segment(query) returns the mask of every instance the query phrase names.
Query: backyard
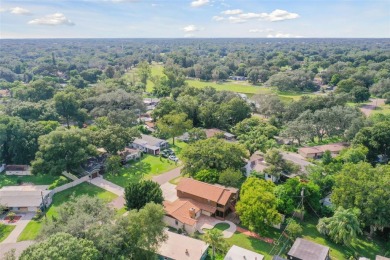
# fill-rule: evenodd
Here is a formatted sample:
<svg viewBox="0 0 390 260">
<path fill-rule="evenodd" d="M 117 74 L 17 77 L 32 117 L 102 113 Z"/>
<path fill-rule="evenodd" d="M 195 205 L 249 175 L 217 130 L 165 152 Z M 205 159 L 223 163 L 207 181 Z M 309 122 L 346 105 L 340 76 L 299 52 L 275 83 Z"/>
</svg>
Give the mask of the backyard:
<svg viewBox="0 0 390 260">
<path fill-rule="evenodd" d="M 37 185 L 50 185 L 51 189 L 69 182 L 70 180 L 63 176 L 40 175 L 38 175 L 18 176 L 10 175 L 0 174 L 0 188 L 4 186 L 11 186 L 18 185 L 22 183 L 25 183 Z"/>
<path fill-rule="evenodd" d="M 122 168 L 119 174 L 115 175 L 111 175 L 107 174 L 104 177 L 105 179 L 118 185 L 124 187 L 126 187 L 128 183 L 132 182 L 136 182 L 142 179 L 150 179 L 154 176 L 171 170 L 181 165 L 180 163 L 176 163 L 166 158 L 144 154 L 141 160 L 135 162 L 131 162 L 128 166 Z"/>
<path fill-rule="evenodd" d="M 113 200 L 118 196 L 86 182 L 81 184 L 66 190 L 58 193 L 53 196 L 53 202 L 50 207 L 46 213 L 46 218 L 51 218 L 52 216 L 56 216 L 57 212 L 56 210 L 60 205 L 69 200 L 72 195 L 78 196 L 82 195 L 86 195 L 90 196 L 97 197 L 107 202 L 111 202 Z M 18 241 L 30 240 L 34 240 L 38 235 L 40 231 L 44 221 L 45 217 L 38 220 L 34 220 L 30 221 L 19 237 Z"/>
</svg>

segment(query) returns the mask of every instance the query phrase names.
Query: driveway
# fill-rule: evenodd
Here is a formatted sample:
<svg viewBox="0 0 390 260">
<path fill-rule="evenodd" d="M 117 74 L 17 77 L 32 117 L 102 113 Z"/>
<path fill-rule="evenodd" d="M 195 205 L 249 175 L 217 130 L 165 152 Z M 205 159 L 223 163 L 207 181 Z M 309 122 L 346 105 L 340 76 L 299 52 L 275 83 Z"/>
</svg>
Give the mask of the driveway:
<svg viewBox="0 0 390 260">
<path fill-rule="evenodd" d="M 101 177 L 97 177 L 90 180 L 90 183 L 94 184 L 94 185 L 106 190 L 115 194 L 119 196 L 124 196 L 124 188 L 117 185 L 104 179 Z"/>
<path fill-rule="evenodd" d="M 18 215 L 22 215 L 22 218 L 17 221 L 17 222 L 13 224 L 11 224 L 16 226 L 13 230 L 3 242 L 1 243 L 0 244 L 15 243 L 17 242 L 17 239 L 27 225 L 30 221 L 35 215 L 35 213 L 24 213 L 22 214 L 16 214 Z"/>
<path fill-rule="evenodd" d="M 201 233 L 201 234 L 206 233 L 202 230 L 205 229 L 212 229 L 216 224 L 221 223 L 226 223 L 230 225 L 230 227 L 222 232 L 224 238 L 228 238 L 232 237 L 235 232 L 237 228 L 237 227 L 233 222 L 225 220 L 219 220 L 215 218 L 206 216 L 205 215 L 201 215 L 198 220 L 197 227 L 197 231 Z"/>
<path fill-rule="evenodd" d="M 381 106 L 385 105 L 385 99 L 370 99 L 370 103 L 364 105 L 360 107 L 360 110 L 367 116 L 369 116 L 372 112 L 374 110 L 379 106 Z"/>
<path fill-rule="evenodd" d="M 180 176 L 181 170 L 184 167 L 182 166 L 179 167 L 174 169 L 170 171 L 164 173 L 157 176 L 154 176 L 152 180 L 156 182 L 161 185 L 167 182 L 168 182 L 173 179 Z"/>
<path fill-rule="evenodd" d="M 15 249 L 15 255 L 17 260 L 21 253 L 31 245 L 35 243 L 34 241 L 22 241 L 20 242 L 13 243 L 9 243 L 3 244 L 5 243 L 0 244 L 0 260 L 6 259 L 4 257 L 5 253 L 6 253 L 13 249 Z"/>
<path fill-rule="evenodd" d="M 164 200 L 171 202 L 172 202 L 178 199 L 177 195 L 176 186 L 168 182 L 165 183 L 161 185 L 160 186 L 162 190 L 163 194 Z"/>
</svg>

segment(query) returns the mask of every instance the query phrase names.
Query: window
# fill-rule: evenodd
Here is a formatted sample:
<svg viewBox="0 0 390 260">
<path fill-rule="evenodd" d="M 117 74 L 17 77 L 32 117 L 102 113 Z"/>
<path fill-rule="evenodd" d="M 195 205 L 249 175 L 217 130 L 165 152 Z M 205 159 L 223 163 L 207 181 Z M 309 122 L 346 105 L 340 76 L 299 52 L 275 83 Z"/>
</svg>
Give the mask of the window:
<svg viewBox="0 0 390 260">
<path fill-rule="evenodd" d="M 178 220 L 175 220 L 175 225 L 178 225 Z"/>
</svg>

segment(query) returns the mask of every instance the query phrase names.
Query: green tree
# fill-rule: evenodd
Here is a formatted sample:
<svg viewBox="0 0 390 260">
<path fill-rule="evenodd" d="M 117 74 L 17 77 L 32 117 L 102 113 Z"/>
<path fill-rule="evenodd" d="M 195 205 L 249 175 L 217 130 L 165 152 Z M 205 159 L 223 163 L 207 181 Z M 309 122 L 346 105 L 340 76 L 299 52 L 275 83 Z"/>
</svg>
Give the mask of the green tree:
<svg viewBox="0 0 390 260">
<path fill-rule="evenodd" d="M 160 188 L 159 184 L 150 180 L 145 180 L 147 181 L 142 181 L 133 183 L 129 183 L 125 189 L 125 194 L 126 206 L 128 210 L 135 209 L 140 209 L 144 207 L 147 203 L 152 202 L 158 204 L 162 204 L 163 200 L 164 200 L 161 188 Z"/>
<path fill-rule="evenodd" d="M 335 212 L 333 216 L 328 218 L 321 218 L 318 223 L 317 227 L 318 231 L 322 234 L 327 235 L 336 243 L 341 243 L 345 245 L 350 245 L 353 240 L 357 238 L 358 234 L 362 234 L 360 227 L 358 216 L 360 215 L 360 211 L 356 209 L 346 209 L 339 207 Z"/>
<path fill-rule="evenodd" d="M 370 227 L 370 232 L 371 236 L 376 230 L 382 230 L 386 227 L 390 227 L 390 221 L 388 217 L 390 214 L 390 191 L 389 187 L 390 179 L 390 165 L 385 165 L 374 167 L 368 163 L 362 162 L 355 164 L 345 164 L 339 174 L 337 174 L 332 194 L 332 203 L 339 207 L 340 206 L 346 209 L 355 208 L 359 209 L 362 212 L 359 218 L 366 227 Z"/>
<path fill-rule="evenodd" d="M 302 226 L 293 219 L 288 219 L 288 224 L 286 228 L 286 231 L 289 236 L 289 238 L 293 241 L 302 234 L 303 230 Z"/>
<path fill-rule="evenodd" d="M 173 112 L 169 114 L 164 116 L 157 121 L 157 127 L 160 133 L 164 136 L 171 137 L 173 141 L 173 145 L 175 145 L 175 137 L 180 135 L 191 128 L 192 128 L 192 121 L 187 119 L 187 115 L 184 113 L 175 113 Z"/>
<path fill-rule="evenodd" d="M 241 188 L 240 195 L 240 199 L 236 206 L 236 210 L 244 226 L 248 226 L 250 230 L 264 230 L 264 224 L 269 225 L 277 224 L 281 222 L 281 217 L 276 208 L 277 204 L 277 200 L 274 194 L 275 185 L 271 182 L 263 180 L 253 177 L 249 177 L 243 184 Z"/>
<path fill-rule="evenodd" d="M 212 183 L 213 184 L 218 182 L 219 178 L 220 175 L 218 171 L 214 169 L 204 169 L 202 170 L 201 170 L 194 175 L 194 178 L 197 180 L 208 183 Z"/>
<path fill-rule="evenodd" d="M 41 242 L 32 245 L 25 250 L 23 252 L 20 257 L 21 260 L 30 260 L 53 259 L 66 259 L 85 260 L 89 260 L 100 259 L 100 253 L 95 247 L 92 241 L 87 240 L 82 238 L 77 238 L 69 234 L 65 233 L 58 233 L 49 237 L 45 240 Z"/>
<path fill-rule="evenodd" d="M 103 129 L 99 129 L 96 133 L 93 133 L 94 137 L 93 136 L 93 141 L 96 146 L 105 148 L 110 154 L 115 155 L 119 151 L 123 150 L 126 146 L 133 142 L 134 138 L 139 136 L 139 131 L 135 128 L 130 128 L 124 127 L 120 125 L 115 124 L 113 125 L 109 125 Z"/>
<path fill-rule="evenodd" d="M 147 83 L 148 78 L 151 76 L 151 69 L 149 64 L 145 61 L 143 61 L 137 65 L 137 75 L 139 79 L 142 83 L 146 85 Z"/>
<path fill-rule="evenodd" d="M 193 143 L 200 140 L 205 140 L 207 138 L 206 134 L 204 130 L 200 128 L 192 128 L 192 129 L 188 131 L 188 143 Z"/>
<path fill-rule="evenodd" d="M 11 211 L 11 212 L 8 213 L 7 216 L 10 222 L 13 222 L 14 218 L 15 220 L 16 214 L 16 213 Z"/>
<path fill-rule="evenodd" d="M 360 86 L 357 86 L 353 88 L 350 93 L 351 93 L 353 101 L 359 103 L 369 100 L 370 96 L 370 92 L 369 92 L 368 88 Z"/>
<path fill-rule="evenodd" d="M 160 118 L 171 113 L 171 112 L 176 111 L 178 110 L 178 106 L 176 102 L 174 100 L 167 98 L 162 98 L 156 107 L 152 112 L 151 115 L 154 121 L 155 121 Z"/>
<path fill-rule="evenodd" d="M 201 140 L 187 146 L 182 150 L 181 157 L 184 163 L 183 173 L 187 173 L 193 176 L 198 172 L 204 169 L 214 169 L 218 171 L 222 171 L 229 168 L 240 170 L 244 167 L 245 163 L 244 159 L 249 157 L 248 153 L 244 147 L 240 144 L 230 143 L 220 139 L 210 138 L 211 139 Z"/>
<path fill-rule="evenodd" d="M 80 165 L 90 157 L 96 154 L 96 147 L 92 145 L 85 130 L 73 128 L 69 129 L 60 128 L 40 137 L 38 141 L 39 145 L 39 149 L 35 159 L 32 163 L 32 173 L 35 174 L 41 173 L 53 175 L 60 175 L 64 171 L 73 172 L 80 167 Z"/>
<path fill-rule="evenodd" d="M 243 175 L 241 171 L 236 170 L 229 168 L 220 173 L 218 181 L 220 184 L 231 187 L 238 187 L 240 183 L 243 178 Z"/>
<path fill-rule="evenodd" d="M 54 102 L 55 108 L 57 112 L 60 116 L 64 117 L 66 121 L 67 127 L 70 128 L 70 121 L 71 119 L 76 117 L 78 112 L 79 107 L 79 103 L 78 102 L 75 94 L 71 92 L 70 93 L 62 92 L 58 92 L 54 97 Z"/>
<path fill-rule="evenodd" d="M 225 252 L 228 246 L 223 236 L 222 231 L 221 231 L 217 229 L 213 229 L 206 231 L 206 232 L 203 237 L 203 240 L 207 243 L 212 247 L 212 251 L 213 255 L 212 256 L 214 260 L 216 251 L 223 252 L 221 253 Z"/>
<path fill-rule="evenodd" d="M 120 156 L 116 155 L 111 155 L 107 160 L 105 167 L 107 172 L 113 175 L 115 175 L 119 174 L 122 165 L 121 162 L 122 160 Z"/>
</svg>

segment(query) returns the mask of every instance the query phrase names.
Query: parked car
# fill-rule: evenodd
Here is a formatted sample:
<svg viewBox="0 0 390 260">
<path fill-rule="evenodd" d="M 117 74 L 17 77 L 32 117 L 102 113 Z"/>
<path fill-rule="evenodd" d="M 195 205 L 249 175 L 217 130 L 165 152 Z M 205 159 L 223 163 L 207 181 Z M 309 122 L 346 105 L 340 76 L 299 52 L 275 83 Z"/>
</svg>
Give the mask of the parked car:
<svg viewBox="0 0 390 260">
<path fill-rule="evenodd" d="M 162 157 L 167 158 L 171 155 L 167 153 L 168 152 L 162 151 L 161 154 Z"/>
<path fill-rule="evenodd" d="M 175 155 L 171 155 L 167 158 L 169 159 L 176 162 L 178 161 L 178 159 Z"/>
<path fill-rule="evenodd" d="M 175 155 L 174 151 L 172 149 L 168 148 L 166 149 L 164 149 L 163 152 L 168 154 L 171 155 Z"/>
</svg>

